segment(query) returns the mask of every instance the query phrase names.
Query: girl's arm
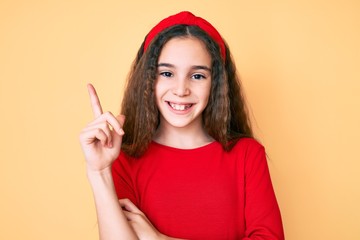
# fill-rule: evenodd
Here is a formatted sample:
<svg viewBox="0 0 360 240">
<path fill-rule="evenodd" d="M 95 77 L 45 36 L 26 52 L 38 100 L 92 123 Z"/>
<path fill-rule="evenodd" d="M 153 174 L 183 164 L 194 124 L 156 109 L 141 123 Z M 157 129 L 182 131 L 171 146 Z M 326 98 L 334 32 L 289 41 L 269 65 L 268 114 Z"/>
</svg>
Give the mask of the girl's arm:
<svg viewBox="0 0 360 240">
<path fill-rule="evenodd" d="M 84 128 L 80 135 L 80 141 L 86 161 L 88 178 L 93 191 L 97 213 L 100 238 L 101 240 L 124 239 L 129 240 L 138 239 L 135 233 L 126 218 L 119 203 L 115 191 L 111 171 L 112 162 L 119 156 L 123 133 L 122 126 L 125 120 L 124 116 L 120 116 L 116 117 L 109 112 L 103 113 L 97 94 L 93 86 L 89 83 L 88 90 L 95 119 Z"/>
<path fill-rule="evenodd" d="M 96 207 L 100 240 L 120 239 L 138 239 L 136 235 L 123 212 L 116 195 L 115 190 L 113 185 L 113 181 L 110 169 L 106 169 L 101 172 L 95 172 L 91 170 L 87 171 L 88 178 L 92 188 Z"/>
<path fill-rule="evenodd" d="M 136 233 L 136 234 L 140 240 L 144 239 L 149 240 L 182 240 L 178 238 L 173 238 L 160 233 L 152 224 L 141 210 L 137 208 L 135 204 L 134 204 L 128 199 L 120 199 L 119 201 L 121 206 L 124 210 L 124 213 L 129 221 L 129 222 Z"/>
<path fill-rule="evenodd" d="M 273 188 L 267 162 L 265 151 L 263 147 L 259 145 L 252 150 L 248 150 L 247 155 L 247 160 L 245 164 L 245 179 L 246 183 L 245 188 L 246 203 L 245 208 L 246 230 L 245 235 L 248 236 L 241 240 L 269 239 L 284 240 L 284 234 L 280 211 Z"/>
</svg>

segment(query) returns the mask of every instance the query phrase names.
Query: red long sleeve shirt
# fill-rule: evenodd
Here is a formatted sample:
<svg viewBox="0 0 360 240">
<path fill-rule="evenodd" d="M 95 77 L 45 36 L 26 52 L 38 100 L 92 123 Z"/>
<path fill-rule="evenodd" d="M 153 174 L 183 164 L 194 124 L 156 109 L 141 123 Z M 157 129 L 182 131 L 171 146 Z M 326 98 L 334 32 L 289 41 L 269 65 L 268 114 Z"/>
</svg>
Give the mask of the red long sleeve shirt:
<svg viewBox="0 0 360 240">
<path fill-rule="evenodd" d="M 138 159 L 129 158 L 122 152 L 113 165 L 113 178 L 118 198 L 129 198 L 148 218 L 161 233 L 173 237 L 189 239 L 213 240 L 230 239 L 284 239 L 283 230 L 280 213 L 271 182 L 264 149 L 258 142 L 249 138 L 245 138 L 238 141 L 230 152 L 226 152 L 218 142 L 213 142 L 205 146 L 194 149 L 178 149 L 152 142 L 144 155 Z"/>
</svg>

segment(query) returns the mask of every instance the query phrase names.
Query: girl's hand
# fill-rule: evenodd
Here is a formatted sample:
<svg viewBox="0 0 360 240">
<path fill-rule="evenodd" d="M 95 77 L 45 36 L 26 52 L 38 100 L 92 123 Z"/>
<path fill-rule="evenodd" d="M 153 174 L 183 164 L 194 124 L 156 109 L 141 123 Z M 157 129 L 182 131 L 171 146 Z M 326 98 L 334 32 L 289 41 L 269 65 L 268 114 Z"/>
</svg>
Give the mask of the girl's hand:
<svg viewBox="0 0 360 240">
<path fill-rule="evenodd" d="M 95 119 L 83 129 L 80 135 L 80 142 L 86 159 L 88 170 L 96 172 L 100 172 L 106 169 L 110 169 L 112 162 L 119 156 L 123 133 L 122 126 L 125 120 L 125 116 L 121 115 L 116 117 L 110 112 L 103 113 L 101 105 L 95 89 L 91 84 L 87 85 L 92 108 Z"/>
<path fill-rule="evenodd" d="M 167 239 L 167 237 L 159 232 L 151 223 L 148 219 L 143 212 L 142 212 L 128 199 L 120 199 L 119 201 L 125 215 L 136 234 L 139 239 L 140 240 L 158 240 Z"/>
</svg>

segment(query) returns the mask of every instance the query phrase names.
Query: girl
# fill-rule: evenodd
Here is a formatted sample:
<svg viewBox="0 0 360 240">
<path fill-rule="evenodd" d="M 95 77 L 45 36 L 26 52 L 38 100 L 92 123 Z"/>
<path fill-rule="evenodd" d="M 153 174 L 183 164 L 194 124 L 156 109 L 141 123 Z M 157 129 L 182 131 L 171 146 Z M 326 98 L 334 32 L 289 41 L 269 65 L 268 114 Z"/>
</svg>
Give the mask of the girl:
<svg viewBox="0 0 360 240">
<path fill-rule="evenodd" d="M 170 239 L 174 238 L 199 239 L 284 239 L 280 214 L 269 175 L 264 149 L 259 143 L 254 140 L 236 71 L 227 45 L 214 27 L 205 20 L 188 12 L 181 12 L 163 20 L 150 31 L 139 50 L 131 71 L 122 104 L 122 114 L 116 117 L 109 112 L 103 113 L 96 91 L 92 85 L 87 85 L 95 118 L 81 133 L 80 139 L 87 164 L 87 175 L 93 190 L 97 213 L 101 239 Z"/>
</svg>

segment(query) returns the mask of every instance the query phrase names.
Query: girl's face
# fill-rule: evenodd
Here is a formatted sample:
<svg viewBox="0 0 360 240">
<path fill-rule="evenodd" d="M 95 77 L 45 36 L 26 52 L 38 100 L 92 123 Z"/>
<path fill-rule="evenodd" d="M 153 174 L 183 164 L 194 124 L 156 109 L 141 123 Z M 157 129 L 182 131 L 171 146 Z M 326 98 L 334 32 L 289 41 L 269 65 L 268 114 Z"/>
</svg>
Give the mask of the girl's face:
<svg viewBox="0 0 360 240">
<path fill-rule="evenodd" d="M 159 57 L 157 71 L 157 78 L 155 86 L 155 94 L 157 106 L 161 114 L 160 119 L 160 127 L 175 127 L 179 128 L 190 127 L 202 127 L 202 113 L 207 105 L 210 93 L 211 85 L 211 57 L 206 48 L 203 42 L 196 38 L 190 37 L 184 38 L 175 38 L 166 43 L 163 48 Z"/>
</svg>

